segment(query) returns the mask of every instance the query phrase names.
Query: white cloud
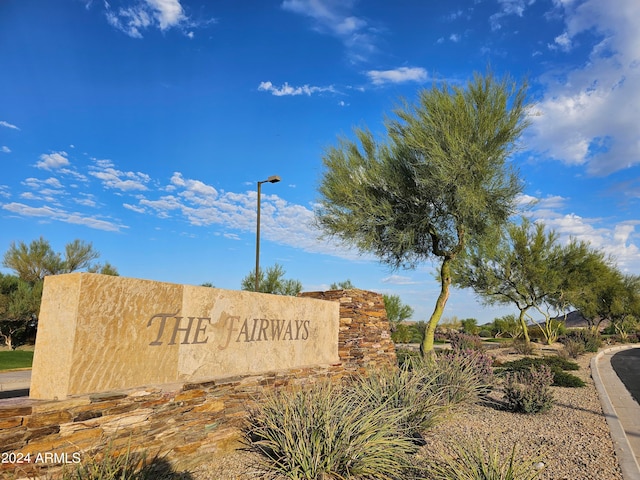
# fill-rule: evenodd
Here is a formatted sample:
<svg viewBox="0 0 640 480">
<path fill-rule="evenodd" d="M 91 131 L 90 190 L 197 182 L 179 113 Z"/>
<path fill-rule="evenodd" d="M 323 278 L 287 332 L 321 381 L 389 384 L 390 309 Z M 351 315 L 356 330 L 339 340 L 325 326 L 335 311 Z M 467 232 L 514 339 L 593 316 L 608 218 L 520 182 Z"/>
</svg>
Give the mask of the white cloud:
<svg viewBox="0 0 640 480">
<path fill-rule="evenodd" d="M 544 96 L 536 105 L 538 116 L 534 117 L 529 144 L 549 157 L 571 165 L 585 165 L 588 173 L 595 175 L 605 175 L 640 163 L 640 126 L 637 114 L 640 102 L 640 3 L 636 0 L 620 0 L 613 9 L 599 0 L 588 0 L 579 4 L 569 2 L 563 3 L 566 31 L 560 37 L 560 43 L 569 46 L 579 34 L 582 42 L 595 37 L 588 60 L 564 71 L 556 71 L 541 79 L 546 88 Z"/>
<path fill-rule="evenodd" d="M 508 16 L 514 15 L 522 17 L 527 6 L 532 5 L 536 0 L 498 0 L 500 7 L 500 11 L 489 18 L 491 29 L 495 31 L 502 28 L 502 19 Z"/>
<path fill-rule="evenodd" d="M 106 17 L 108 22 L 114 27 L 122 31 L 133 38 L 142 38 L 144 30 L 153 27 L 165 31 L 171 28 L 187 25 L 189 21 L 179 0 L 141 0 L 131 6 L 112 9 L 109 3 L 105 1 Z M 194 32 L 189 32 L 185 35 L 192 37 Z"/>
<path fill-rule="evenodd" d="M 381 70 L 371 70 L 366 73 L 374 85 L 381 85 L 387 83 L 401 83 L 410 81 L 419 82 L 425 82 L 428 78 L 427 72 L 424 68 L 416 67 L 401 67 L 396 69 L 380 71 Z"/>
<path fill-rule="evenodd" d="M 459 42 L 461 40 L 461 36 L 458 34 L 455 33 L 450 35 L 449 40 L 455 43 Z"/>
<path fill-rule="evenodd" d="M 562 50 L 566 52 L 570 50 L 572 47 L 572 41 L 568 34 L 568 33 L 565 32 L 554 39 L 555 44 L 552 48 L 556 48 L 556 44 Z"/>
<path fill-rule="evenodd" d="M 421 283 L 411 279 L 410 277 L 399 275 L 394 274 L 384 278 L 380 281 L 383 283 L 398 285 L 408 285 Z"/>
<path fill-rule="evenodd" d="M 54 220 L 66 223 L 81 225 L 100 230 L 118 232 L 127 227 L 110 221 L 91 216 L 87 216 L 77 213 L 70 213 L 60 209 L 47 206 L 37 207 L 33 207 L 19 203 L 14 202 L 2 205 L 3 209 L 22 216 L 41 217 L 48 221 Z"/>
<path fill-rule="evenodd" d="M 600 218 L 587 218 L 571 213 L 562 212 L 566 207 L 566 198 L 558 196 L 548 196 L 537 200 L 534 207 L 527 215 L 537 222 L 542 222 L 549 229 L 553 230 L 559 235 L 562 242 L 568 242 L 570 238 L 587 242 L 593 247 L 600 250 L 614 258 L 622 271 L 640 272 L 640 232 L 636 232 L 636 226 L 640 225 L 640 220 L 627 220 L 611 224 L 608 219 Z"/>
<path fill-rule="evenodd" d="M 5 121 L 0 121 L 0 126 L 1 126 L 12 129 L 19 130 L 20 130 L 20 128 L 12 124 Z"/>
<path fill-rule="evenodd" d="M 105 187 L 123 191 L 144 191 L 148 189 L 146 185 L 150 180 L 149 175 L 139 172 L 125 172 L 115 169 L 111 161 L 107 160 L 100 160 L 94 159 L 96 165 L 90 168 L 89 174 L 94 177 L 100 179 Z"/>
<path fill-rule="evenodd" d="M 265 82 L 261 82 L 258 87 L 258 91 L 264 91 L 269 92 L 275 96 L 290 96 L 305 95 L 310 96 L 315 93 L 326 92 L 330 92 L 335 93 L 335 90 L 333 86 L 325 87 L 321 87 L 305 85 L 297 87 L 290 86 L 286 81 L 281 87 L 277 87 L 269 81 Z"/>
<path fill-rule="evenodd" d="M 142 213 L 153 213 L 161 219 L 184 218 L 190 225 L 200 227 L 219 226 L 225 229 L 225 236 L 239 232 L 255 232 L 256 224 L 256 192 L 252 190 L 244 193 L 220 192 L 214 188 L 199 181 L 185 178 L 177 172 L 171 177 L 172 194 L 163 195 L 158 198 L 141 197 L 136 205 L 126 204 L 125 208 Z M 358 257 L 357 253 L 334 242 L 320 239 L 320 233 L 314 225 L 314 212 L 305 206 L 290 203 L 276 195 L 263 195 L 261 202 L 261 232 L 264 239 L 308 252 L 323 253 L 353 259 Z"/>
<path fill-rule="evenodd" d="M 42 154 L 40 157 L 40 161 L 36 163 L 36 167 L 42 169 L 49 170 L 53 170 L 58 169 L 62 167 L 68 166 L 70 164 L 67 153 L 63 151 L 55 152 L 51 154 Z"/>
<path fill-rule="evenodd" d="M 11 153 L 11 149 L 10 148 L 6 146 L 2 146 L 0 149 L 3 153 Z"/>
<path fill-rule="evenodd" d="M 353 15 L 351 11 L 355 2 L 351 0 L 284 0 L 280 6 L 285 10 L 309 17 L 315 21 L 314 28 L 321 33 L 327 33 L 340 39 L 349 50 L 349 54 L 353 60 L 361 61 L 366 59 L 375 49 L 375 30 L 369 26 L 368 22 L 363 18 Z"/>
</svg>

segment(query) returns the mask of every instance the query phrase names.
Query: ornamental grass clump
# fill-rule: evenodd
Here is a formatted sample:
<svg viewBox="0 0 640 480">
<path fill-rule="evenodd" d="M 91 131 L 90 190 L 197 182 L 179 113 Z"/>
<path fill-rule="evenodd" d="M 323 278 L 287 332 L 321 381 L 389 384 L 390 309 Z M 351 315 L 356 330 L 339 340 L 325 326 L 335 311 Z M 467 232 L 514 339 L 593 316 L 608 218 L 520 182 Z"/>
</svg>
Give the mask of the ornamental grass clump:
<svg viewBox="0 0 640 480">
<path fill-rule="evenodd" d="M 400 431 L 412 438 L 419 438 L 421 433 L 432 427 L 438 420 L 445 407 L 444 402 L 444 390 L 436 386 L 437 376 L 433 375 L 426 369 L 413 369 L 406 364 L 398 368 L 389 368 L 377 370 L 359 378 L 350 386 L 354 394 L 370 404 L 372 408 L 384 407 L 404 414 L 400 421 Z M 415 364 L 415 359 L 411 361 Z"/>
<path fill-rule="evenodd" d="M 488 393 L 492 387 L 494 380 L 491 357 L 481 352 L 466 350 L 468 351 L 447 351 L 437 356 L 433 359 L 428 359 L 420 363 L 419 367 L 413 366 L 414 370 L 419 368 L 424 370 L 422 374 L 427 378 L 432 378 L 431 386 L 432 392 L 440 397 L 445 405 L 454 405 L 472 403 Z"/>
<path fill-rule="evenodd" d="M 507 373 L 505 378 L 504 393 L 504 398 L 508 409 L 515 412 L 524 413 L 539 413 L 547 411 L 552 407 L 554 400 L 550 387 L 553 382 L 553 374 L 551 368 L 546 365 L 531 366 L 528 371 L 520 371 Z"/>
<path fill-rule="evenodd" d="M 312 480 L 362 478 L 374 480 L 379 479 L 401 478 L 411 467 L 411 459 L 419 446 L 401 431 L 408 415 L 404 409 L 391 407 L 385 403 L 376 407 L 350 389 L 323 383 L 305 389 L 278 391 L 267 395 L 259 401 L 254 409 L 250 411 L 248 420 L 243 431 L 247 445 L 251 450 L 260 454 L 258 469 L 271 474 L 278 474 L 291 479 L 307 479 Z"/>
<path fill-rule="evenodd" d="M 485 446 L 476 441 L 462 440 L 463 441 L 452 442 L 441 450 L 428 461 L 425 469 L 427 473 L 426 478 L 433 480 L 533 480 L 542 472 L 543 464 L 538 458 L 520 455 L 516 445 L 514 445 L 509 455 L 504 455 L 494 446 L 496 442 L 485 442 Z"/>
</svg>

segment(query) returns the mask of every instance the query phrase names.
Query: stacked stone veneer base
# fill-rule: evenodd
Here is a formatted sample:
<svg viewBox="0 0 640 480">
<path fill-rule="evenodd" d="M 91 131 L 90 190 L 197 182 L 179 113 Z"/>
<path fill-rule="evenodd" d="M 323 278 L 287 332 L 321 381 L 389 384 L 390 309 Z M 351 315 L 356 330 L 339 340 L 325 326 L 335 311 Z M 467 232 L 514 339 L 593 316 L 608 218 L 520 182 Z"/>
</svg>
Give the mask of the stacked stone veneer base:
<svg viewBox="0 0 640 480">
<path fill-rule="evenodd" d="M 28 477 L 44 470 L 51 473 L 62 468 L 61 462 L 86 461 L 90 456 L 110 449 L 116 454 L 127 450 L 144 451 L 150 457 L 158 455 L 177 469 L 188 469 L 238 447 L 240 426 L 251 403 L 266 391 L 287 386 L 311 384 L 321 379 L 336 379 L 371 368 L 396 363 L 395 349 L 391 339 L 382 296 L 375 293 L 355 289 L 305 293 L 301 296 L 340 302 L 340 316 L 338 342 L 339 359 L 337 363 L 211 380 L 204 382 L 151 386 L 91 395 L 75 395 L 59 401 L 22 399 L 0 400 L 0 452 L 10 452 L 15 459 L 30 454 L 31 464 L 0 463 L 0 477 L 7 474 Z M 38 454 L 43 462 L 35 463 Z"/>
</svg>

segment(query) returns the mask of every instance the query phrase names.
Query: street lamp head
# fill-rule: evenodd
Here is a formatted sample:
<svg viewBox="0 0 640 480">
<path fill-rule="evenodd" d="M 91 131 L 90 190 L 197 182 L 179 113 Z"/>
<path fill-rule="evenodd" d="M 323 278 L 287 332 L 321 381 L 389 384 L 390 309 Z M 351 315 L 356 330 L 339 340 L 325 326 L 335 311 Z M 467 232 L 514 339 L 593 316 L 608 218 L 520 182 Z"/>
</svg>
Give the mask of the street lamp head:
<svg viewBox="0 0 640 480">
<path fill-rule="evenodd" d="M 274 175 L 267 178 L 267 182 L 272 183 L 276 183 L 281 181 L 281 180 L 280 176 L 276 175 Z"/>
</svg>

